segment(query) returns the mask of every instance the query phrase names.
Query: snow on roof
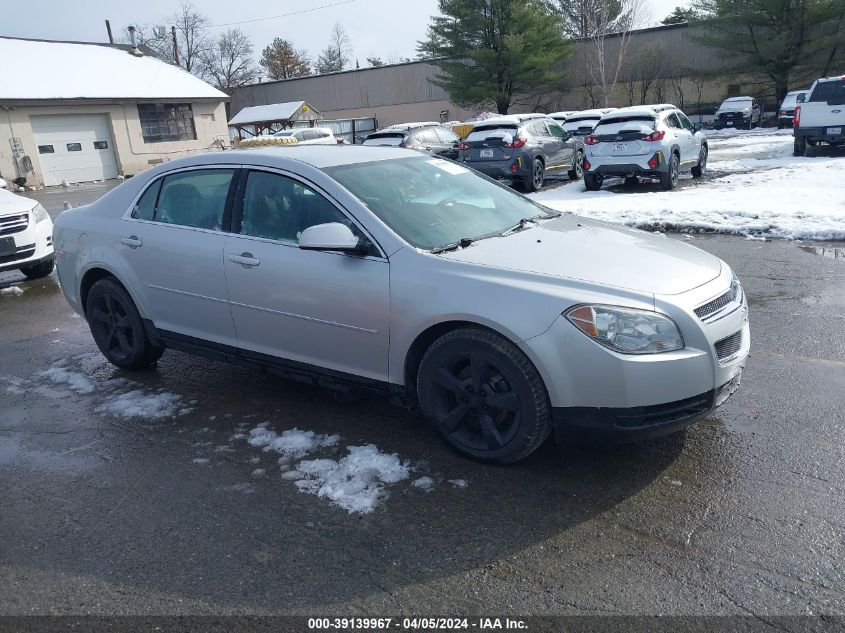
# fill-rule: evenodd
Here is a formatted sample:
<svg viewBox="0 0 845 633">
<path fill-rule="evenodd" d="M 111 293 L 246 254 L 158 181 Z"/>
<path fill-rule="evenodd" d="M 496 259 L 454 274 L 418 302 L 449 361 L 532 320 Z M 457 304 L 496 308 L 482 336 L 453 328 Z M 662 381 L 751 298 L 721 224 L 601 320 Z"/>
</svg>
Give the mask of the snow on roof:
<svg viewBox="0 0 845 633">
<path fill-rule="evenodd" d="M 307 105 L 305 101 L 290 102 L 248 107 L 242 109 L 227 123 L 230 125 L 240 125 L 281 121 L 289 120 L 303 105 Z M 319 112 L 309 105 L 309 108 L 315 113 L 319 115 Z"/>
<path fill-rule="evenodd" d="M 631 106 L 620 108 L 609 112 L 601 116 L 602 121 L 623 116 L 655 116 L 657 113 L 668 110 L 677 109 L 673 104 L 650 104 L 649 105 Z"/>
<path fill-rule="evenodd" d="M 579 111 L 572 113 L 568 119 L 576 121 L 584 119 L 599 119 L 603 115 L 616 109 L 614 108 L 601 108 L 599 109 L 594 109 Z"/>
<path fill-rule="evenodd" d="M 63 99 L 210 99 L 228 100 L 228 96 L 200 79 L 181 69 L 150 56 L 136 57 L 123 48 L 100 44 L 45 41 L 0 37 L 0 58 L 7 63 L 0 64 L 0 100 Z M 10 63 L 10 60 L 21 60 L 21 64 Z"/>
</svg>

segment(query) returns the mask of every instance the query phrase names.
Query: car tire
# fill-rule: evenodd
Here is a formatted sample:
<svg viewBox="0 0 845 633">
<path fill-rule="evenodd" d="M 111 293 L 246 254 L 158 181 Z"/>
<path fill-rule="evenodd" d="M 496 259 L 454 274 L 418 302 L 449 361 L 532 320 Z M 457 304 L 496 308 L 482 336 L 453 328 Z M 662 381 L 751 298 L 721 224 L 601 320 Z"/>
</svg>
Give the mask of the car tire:
<svg viewBox="0 0 845 633">
<path fill-rule="evenodd" d="M 708 155 L 708 149 L 706 145 L 702 145 L 700 152 L 698 164 L 691 168 L 691 173 L 693 178 L 701 178 L 704 174 L 706 170 L 706 166 Z"/>
<path fill-rule="evenodd" d="M 539 158 L 535 158 L 532 162 L 531 174 L 523 180 L 523 190 L 528 193 L 535 192 L 542 188 L 544 181 L 544 177 L 545 167 L 543 161 Z"/>
<path fill-rule="evenodd" d="M 422 411 L 446 443 L 459 453 L 480 461 L 507 464 L 524 459 L 541 445 L 551 432 L 551 409 L 545 385 L 536 368 L 517 346 L 492 331 L 479 328 L 460 328 L 443 335 L 430 346 L 420 362 L 417 383 L 417 393 Z"/>
<path fill-rule="evenodd" d="M 672 190 L 678 185 L 679 169 L 679 158 L 677 153 L 673 152 L 670 157 L 666 172 L 661 173 L 660 180 L 660 185 L 663 190 Z"/>
<path fill-rule="evenodd" d="M 573 169 L 568 171 L 567 175 L 570 181 L 575 181 L 580 179 L 583 175 L 583 152 L 579 150 L 575 152 L 574 163 Z"/>
<path fill-rule="evenodd" d="M 146 369 L 154 365 L 164 352 L 164 348 L 154 344 L 149 338 L 140 315 L 132 299 L 126 290 L 114 278 L 104 278 L 94 283 L 88 293 L 86 300 L 85 312 L 95 343 L 109 362 L 123 369 L 134 370 Z"/>
<path fill-rule="evenodd" d="M 806 152 L 807 145 L 805 137 L 796 136 L 794 139 L 793 156 L 804 156 Z"/>
<path fill-rule="evenodd" d="M 603 182 L 603 177 L 597 174 L 593 174 L 588 172 L 584 174 L 584 183 L 586 190 L 591 191 L 597 191 L 601 189 Z"/>
<path fill-rule="evenodd" d="M 52 273 L 56 261 L 51 257 L 50 259 L 31 266 L 19 268 L 19 271 L 30 280 L 42 278 L 47 276 Z"/>
</svg>

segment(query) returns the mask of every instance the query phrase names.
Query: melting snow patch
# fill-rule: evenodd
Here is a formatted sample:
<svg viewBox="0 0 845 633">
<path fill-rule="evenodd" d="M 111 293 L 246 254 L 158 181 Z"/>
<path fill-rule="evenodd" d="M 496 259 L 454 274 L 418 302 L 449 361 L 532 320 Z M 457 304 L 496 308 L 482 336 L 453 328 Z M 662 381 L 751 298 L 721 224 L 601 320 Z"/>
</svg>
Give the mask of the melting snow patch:
<svg viewBox="0 0 845 633">
<path fill-rule="evenodd" d="M 454 487 L 461 488 L 465 488 L 468 486 L 468 482 L 466 480 L 462 479 L 455 479 L 453 480 L 448 480 L 448 483 L 452 484 Z"/>
<path fill-rule="evenodd" d="M 177 414 L 181 415 L 192 410 L 182 406 L 182 396 L 166 392 L 153 394 L 137 389 L 128 392 L 112 396 L 96 409 L 97 411 L 109 413 L 122 417 L 131 418 L 131 417 L 158 418 L 171 417 Z"/>
<path fill-rule="evenodd" d="M 18 296 L 22 295 L 24 291 L 18 286 L 14 285 L 0 289 L 0 295 L 11 296 Z"/>
<path fill-rule="evenodd" d="M 257 478 L 263 477 L 265 474 L 265 470 L 263 469 L 257 468 L 259 469 L 254 469 L 251 474 L 252 477 Z"/>
<path fill-rule="evenodd" d="M 67 370 L 61 367 L 53 367 L 41 373 L 41 375 L 49 379 L 54 383 L 68 385 L 70 389 L 80 394 L 92 394 L 95 390 L 94 385 L 87 377 L 80 373 Z"/>
<path fill-rule="evenodd" d="M 387 494 L 384 488 L 385 484 L 393 484 L 408 478 L 410 473 L 410 468 L 407 462 L 403 463 L 396 454 L 381 453 L 376 446 L 370 444 L 363 446 L 349 446 L 347 456 L 339 460 L 325 459 L 306 460 L 299 463 L 295 470 L 283 474 L 283 478 L 293 478 L 294 472 L 303 477 L 296 480 L 295 484 L 300 491 L 317 495 L 328 499 L 349 512 L 369 513 L 373 511 L 377 505 Z"/>
<path fill-rule="evenodd" d="M 273 451 L 290 458 L 301 458 L 317 449 L 336 445 L 340 439 L 338 435 L 329 436 L 317 434 L 312 431 L 304 431 L 296 428 L 287 430 L 280 435 L 268 429 L 265 423 L 254 428 L 250 431 L 249 444 L 256 447 L 264 447 L 264 451 Z"/>
<path fill-rule="evenodd" d="M 432 492 L 434 485 L 434 481 L 431 477 L 423 476 L 413 481 L 411 485 L 416 488 L 421 490 L 425 492 Z"/>
<path fill-rule="evenodd" d="M 211 463 L 209 458 L 194 458 L 192 461 L 193 464 L 204 465 Z"/>
</svg>

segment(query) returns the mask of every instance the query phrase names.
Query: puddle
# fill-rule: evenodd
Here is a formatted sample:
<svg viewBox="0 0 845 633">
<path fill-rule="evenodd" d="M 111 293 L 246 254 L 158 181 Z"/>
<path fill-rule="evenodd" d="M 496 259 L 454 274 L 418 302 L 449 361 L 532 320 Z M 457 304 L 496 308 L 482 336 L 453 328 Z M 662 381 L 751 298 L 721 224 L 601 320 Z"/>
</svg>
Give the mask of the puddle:
<svg viewBox="0 0 845 633">
<path fill-rule="evenodd" d="M 838 259 L 845 260 L 845 248 L 816 246 L 810 245 L 801 245 L 800 249 L 808 253 L 830 259 Z"/>
</svg>

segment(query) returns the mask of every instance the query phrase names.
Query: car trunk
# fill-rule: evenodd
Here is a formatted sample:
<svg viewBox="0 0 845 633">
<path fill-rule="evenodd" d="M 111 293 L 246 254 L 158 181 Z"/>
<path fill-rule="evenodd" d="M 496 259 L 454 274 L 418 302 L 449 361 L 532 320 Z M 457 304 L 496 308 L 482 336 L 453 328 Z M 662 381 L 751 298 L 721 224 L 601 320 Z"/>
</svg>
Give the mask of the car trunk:
<svg viewBox="0 0 845 633">
<path fill-rule="evenodd" d="M 514 126 L 499 126 L 477 126 L 467 137 L 464 142 L 466 148 L 463 152 L 465 159 L 472 162 L 503 161 L 513 157 L 513 148 L 509 147 L 518 136 L 518 128 Z"/>
<path fill-rule="evenodd" d="M 654 151 L 654 142 L 644 140 L 655 132 L 656 122 L 654 118 L 646 117 L 628 117 L 623 119 L 613 119 L 601 122 L 595 129 L 592 135 L 593 139 L 598 142 L 590 146 L 590 153 L 594 156 L 640 156 L 650 154 Z"/>
</svg>

